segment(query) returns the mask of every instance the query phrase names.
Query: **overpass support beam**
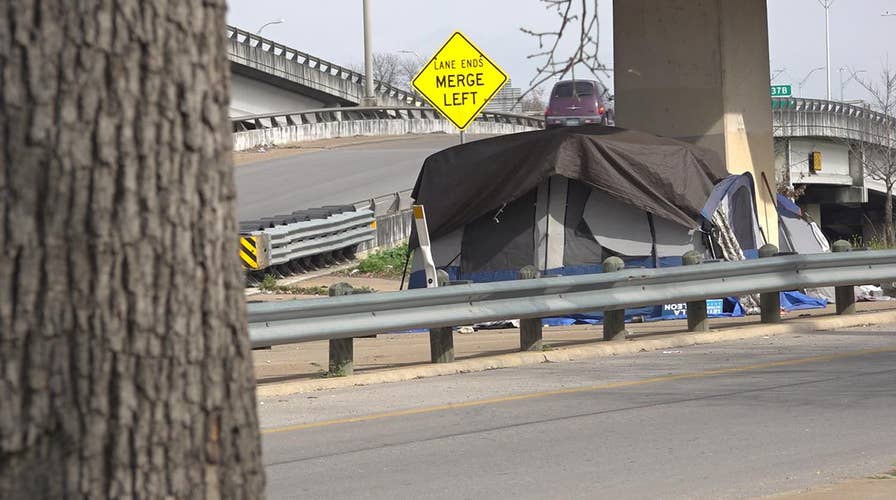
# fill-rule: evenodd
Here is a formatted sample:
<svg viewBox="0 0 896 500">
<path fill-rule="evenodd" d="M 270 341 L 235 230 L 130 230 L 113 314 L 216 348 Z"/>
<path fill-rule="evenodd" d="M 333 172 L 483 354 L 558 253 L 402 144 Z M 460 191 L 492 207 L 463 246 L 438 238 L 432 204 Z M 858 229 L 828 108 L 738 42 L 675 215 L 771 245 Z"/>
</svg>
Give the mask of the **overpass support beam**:
<svg viewBox="0 0 896 500">
<path fill-rule="evenodd" d="M 778 244 L 777 217 L 773 198 L 764 184 L 775 190 L 775 178 L 770 93 L 769 57 L 766 0 L 614 0 L 614 56 L 617 122 L 620 126 L 682 139 L 716 150 L 724 160 L 730 173 L 752 172 L 755 178 L 760 223 L 770 244 Z"/>
</svg>

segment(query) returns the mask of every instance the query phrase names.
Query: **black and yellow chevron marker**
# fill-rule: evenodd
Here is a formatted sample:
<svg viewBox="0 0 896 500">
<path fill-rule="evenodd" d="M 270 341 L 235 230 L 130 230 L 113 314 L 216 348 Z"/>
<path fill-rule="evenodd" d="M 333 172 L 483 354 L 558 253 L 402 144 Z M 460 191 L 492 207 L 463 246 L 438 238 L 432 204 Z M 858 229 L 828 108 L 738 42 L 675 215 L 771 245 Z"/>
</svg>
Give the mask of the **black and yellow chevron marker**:
<svg viewBox="0 0 896 500">
<path fill-rule="evenodd" d="M 256 236 L 240 236 L 240 246 L 239 250 L 240 256 L 244 265 L 245 266 L 251 269 L 259 269 L 259 262 Z"/>
</svg>

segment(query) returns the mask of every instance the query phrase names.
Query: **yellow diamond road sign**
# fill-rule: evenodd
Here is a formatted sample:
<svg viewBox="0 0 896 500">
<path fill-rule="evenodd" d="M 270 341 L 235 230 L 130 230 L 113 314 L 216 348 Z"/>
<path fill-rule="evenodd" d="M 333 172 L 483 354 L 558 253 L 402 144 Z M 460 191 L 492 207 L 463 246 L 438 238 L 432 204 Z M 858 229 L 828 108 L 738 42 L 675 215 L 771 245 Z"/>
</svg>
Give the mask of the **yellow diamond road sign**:
<svg viewBox="0 0 896 500">
<path fill-rule="evenodd" d="M 413 87 L 419 92 L 450 121 L 463 131 L 468 126 L 489 101 L 507 82 L 508 76 L 467 38 L 461 32 L 455 32 L 412 81 Z"/>
</svg>

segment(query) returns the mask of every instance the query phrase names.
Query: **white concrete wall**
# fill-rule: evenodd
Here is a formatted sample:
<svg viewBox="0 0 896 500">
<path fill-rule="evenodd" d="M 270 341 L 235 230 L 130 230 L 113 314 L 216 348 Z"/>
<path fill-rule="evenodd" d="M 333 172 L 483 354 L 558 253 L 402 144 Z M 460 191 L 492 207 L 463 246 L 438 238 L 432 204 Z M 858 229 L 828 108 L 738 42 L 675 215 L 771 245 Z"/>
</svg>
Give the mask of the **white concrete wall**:
<svg viewBox="0 0 896 500">
<path fill-rule="evenodd" d="M 362 120 L 298 125 L 240 132 L 234 133 L 234 150 L 239 151 L 265 145 L 281 145 L 299 142 L 340 137 L 397 135 L 439 133 L 458 133 L 457 129 L 448 121 L 439 119 L 414 119 L 408 120 L 396 119 L 394 120 Z M 466 131 L 472 134 L 488 134 L 501 135 L 528 131 L 537 129 L 528 127 L 503 123 L 487 122 L 474 122 Z"/>
<path fill-rule="evenodd" d="M 257 80 L 231 72 L 231 92 L 230 117 L 235 117 L 247 115 L 316 109 L 325 107 L 321 101 Z"/>
<path fill-rule="evenodd" d="M 792 183 L 808 183 L 846 185 L 852 185 L 853 181 L 850 173 L 849 160 L 849 151 L 847 146 L 822 140 L 804 139 L 790 139 L 791 153 L 791 163 L 790 170 Z M 809 174 L 807 161 L 809 153 L 815 151 L 822 152 L 822 171 L 817 174 Z"/>
</svg>

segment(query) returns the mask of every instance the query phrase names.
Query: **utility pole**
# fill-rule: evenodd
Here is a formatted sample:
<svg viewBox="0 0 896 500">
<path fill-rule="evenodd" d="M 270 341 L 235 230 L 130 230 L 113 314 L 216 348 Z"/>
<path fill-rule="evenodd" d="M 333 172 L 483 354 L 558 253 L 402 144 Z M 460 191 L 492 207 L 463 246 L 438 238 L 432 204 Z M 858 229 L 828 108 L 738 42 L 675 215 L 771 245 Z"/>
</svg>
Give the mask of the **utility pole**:
<svg viewBox="0 0 896 500">
<path fill-rule="evenodd" d="M 376 99 L 374 93 L 373 66 L 372 47 L 369 8 L 369 0 L 362 0 L 363 16 L 364 52 L 365 77 L 364 96 L 361 104 L 364 106 L 377 106 Z"/>
<path fill-rule="evenodd" d="M 819 0 L 819 2 L 825 10 L 825 30 L 826 40 L 825 44 L 826 54 L 827 94 L 827 100 L 832 100 L 831 85 L 831 67 L 830 44 L 830 33 L 829 10 L 834 0 Z"/>
</svg>

